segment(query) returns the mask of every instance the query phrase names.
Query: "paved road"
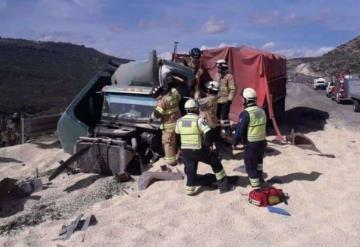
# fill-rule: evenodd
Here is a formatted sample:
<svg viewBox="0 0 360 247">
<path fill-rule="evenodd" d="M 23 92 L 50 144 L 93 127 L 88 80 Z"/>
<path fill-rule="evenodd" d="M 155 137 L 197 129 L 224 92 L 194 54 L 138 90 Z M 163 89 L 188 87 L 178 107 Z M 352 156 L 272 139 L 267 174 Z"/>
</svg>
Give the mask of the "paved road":
<svg viewBox="0 0 360 247">
<path fill-rule="evenodd" d="M 360 113 L 353 112 L 353 107 L 351 103 L 338 104 L 334 101 L 326 97 L 324 90 L 315 90 L 308 86 L 309 85 L 294 83 L 288 83 L 287 88 L 286 109 L 290 111 L 296 107 L 303 107 L 307 109 L 305 113 L 303 111 L 302 114 L 308 117 L 312 118 L 313 122 L 319 120 L 319 121 L 324 120 L 328 121 L 332 123 L 339 128 L 344 127 L 355 130 L 360 130 Z M 296 119 L 289 119 L 295 121 L 297 120 L 302 121 L 295 118 Z M 293 113 L 290 117 L 296 117 Z"/>
</svg>

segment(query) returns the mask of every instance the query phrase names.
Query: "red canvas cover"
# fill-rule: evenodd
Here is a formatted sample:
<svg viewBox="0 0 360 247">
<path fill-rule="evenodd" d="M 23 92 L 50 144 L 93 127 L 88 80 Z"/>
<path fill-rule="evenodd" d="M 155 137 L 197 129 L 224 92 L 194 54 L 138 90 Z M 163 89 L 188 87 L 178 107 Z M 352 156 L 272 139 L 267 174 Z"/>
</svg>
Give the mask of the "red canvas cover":
<svg viewBox="0 0 360 247">
<path fill-rule="evenodd" d="M 267 106 L 270 118 L 273 120 L 275 130 L 277 127 L 274 116 L 272 102 L 278 98 L 286 96 L 286 58 L 267 52 L 244 46 L 240 47 L 228 47 L 203 50 L 201 58 L 201 66 L 208 74 L 212 79 L 217 72 L 216 61 L 220 59 L 224 59 L 226 60 L 233 75 L 237 88 L 236 96 L 235 97 L 230 110 L 230 119 L 237 123 L 239 115 L 243 109 L 243 104 L 241 94 L 242 90 L 247 87 L 251 87 L 255 89 L 257 93 L 257 104 L 260 106 Z M 280 136 L 280 133 L 277 129 L 278 137 Z"/>
</svg>

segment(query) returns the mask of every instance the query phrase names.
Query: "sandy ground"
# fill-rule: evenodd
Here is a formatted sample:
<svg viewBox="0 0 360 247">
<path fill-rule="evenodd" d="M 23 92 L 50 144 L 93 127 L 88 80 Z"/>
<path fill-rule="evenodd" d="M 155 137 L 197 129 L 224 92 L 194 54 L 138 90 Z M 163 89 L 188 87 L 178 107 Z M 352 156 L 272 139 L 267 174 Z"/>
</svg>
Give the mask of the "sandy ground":
<svg viewBox="0 0 360 247">
<path fill-rule="evenodd" d="M 266 208 L 259 208 L 247 202 L 247 194 L 250 190 L 245 173 L 234 172 L 234 168 L 243 165 L 242 150 L 235 151 L 234 159 L 223 161 L 225 169 L 229 175 L 240 175 L 237 190 L 220 195 L 217 190 L 206 188 L 197 196 L 189 197 L 184 194 L 184 181 L 172 181 L 156 182 L 144 191 L 137 191 L 134 187 L 135 183 L 130 183 L 123 194 L 121 190 L 111 190 L 112 197 L 108 199 L 81 201 L 83 196 L 112 183 L 110 178 L 102 178 L 72 190 L 67 189 L 94 174 L 60 175 L 48 189 L 33 195 L 41 198 L 37 200 L 30 199 L 25 202 L 23 211 L 11 216 L 0 218 L 0 226 L 8 224 L 20 214 L 31 212 L 41 203 L 46 204 L 53 194 L 56 205 L 67 205 L 63 200 L 80 206 L 53 218 L 50 213 L 37 225 L 21 228 L 9 234 L 3 233 L 0 237 L 0 246 L 360 246 L 360 219 L 359 215 L 360 201 L 360 172 L 358 168 L 360 153 L 360 133 L 355 124 L 350 127 L 336 114 L 326 98 L 314 100 L 308 89 L 295 85 L 289 85 L 288 108 L 290 113 L 286 116 L 291 126 L 281 127 L 285 132 L 292 128 L 302 132 L 313 141 L 322 152 L 336 155 L 334 159 L 313 155 L 313 151 L 305 150 L 289 145 L 283 146 L 269 143 L 272 152 L 267 155 L 264 161 L 264 168 L 268 179 L 275 178 L 281 182 L 274 185 L 290 195 L 288 205 L 280 204 L 278 206 L 288 211 L 292 216 L 285 216 L 269 213 Z M 24 177 L 38 166 L 41 172 L 56 167 L 55 161 L 67 157 L 58 147 L 44 149 L 32 143 L 21 146 L 0 149 L 1 162 L 0 167 L 0 177 Z M 62 224 L 66 224 L 80 213 L 95 214 L 98 222 L 85 232 L 77 232 L 67 241 L 55 240 Z M 200 165 L 199 173 L 211 172 L 206 165 Z M 357 117 L 360 124 L 360 115 L 352 118 L 352 122 L 356 123 Z M 267 140 L 272 140 L 275 136 L 269 136 Z M 101 197 L 105 193 L 96 194 Z"/>
</svg>

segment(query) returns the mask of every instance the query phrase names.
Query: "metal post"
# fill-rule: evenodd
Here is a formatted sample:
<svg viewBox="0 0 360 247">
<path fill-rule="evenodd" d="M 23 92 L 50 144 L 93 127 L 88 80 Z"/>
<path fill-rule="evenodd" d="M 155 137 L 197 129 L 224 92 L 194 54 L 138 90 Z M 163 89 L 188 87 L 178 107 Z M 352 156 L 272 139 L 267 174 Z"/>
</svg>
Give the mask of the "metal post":
<svg viewBox="0 0 360 247">
<path fill-rule="evenodd" d="M 177 47 L 179 43 L 180 42 L 174 41 L 174 48 L 172 56 L 172 61 L 174 62 L 176 58 L 177 51 Z"/>
<path fill-rule="evenodd" d="M 25 133 L 24 128 L 25 130 L 24 123 L 24 119 L 21 115 L 21 144 L 24 144 L 25 142 Z"/>
</svg>

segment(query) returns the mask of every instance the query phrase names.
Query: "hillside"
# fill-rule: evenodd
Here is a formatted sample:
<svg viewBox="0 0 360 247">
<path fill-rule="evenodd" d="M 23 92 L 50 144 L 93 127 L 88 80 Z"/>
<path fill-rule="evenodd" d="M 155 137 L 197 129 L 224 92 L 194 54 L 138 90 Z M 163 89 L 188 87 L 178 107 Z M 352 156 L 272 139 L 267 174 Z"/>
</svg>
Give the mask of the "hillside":
<svg viewBox="0 0 360 247">
<path fill-rule="evenodd" d="M 312 69 L 316 72 L 323 72 L 327 75 L 332 75 L 336 74 L 340 70 L 350 70 L 353 72 L 360 72 L 360 35 L 352 40 L 346 43 L 339 46 L 335 49 L 324 55 L 318 60 L 314 61 L 311 65 Z"/>
<path fill-rule="evenodd" d="M 116 58 L 103 54 L 94 49 L 83 46 L 66 43 L 42 42 L 17 39 L 8 39 L 0 38 L 0 114 L 8 114 L 16 111 L 18 112 L 37 113 L 41 112 L 52 113 L 57 113 L 63 111 L 73 98 L 96 72 L 104 67 L 110 59 Z M 116 59 L 121 62 L 126 62 L 129 60 L 124 59 Z"/>
<path fill-rule="evenodd" d="M 323 76 L 332 76 L 340 71 L 349 69 L 353 72 L 360 72 L 360 35 L 352 40 L 346 43 L 339 46 L 335 49 L 320 57 L 310 58 L 296 58 L 288 60 L 288 72 L 298 72 L 303 73 L 305 67 L 310 74 L 317 74 Z"/>
</svg>

